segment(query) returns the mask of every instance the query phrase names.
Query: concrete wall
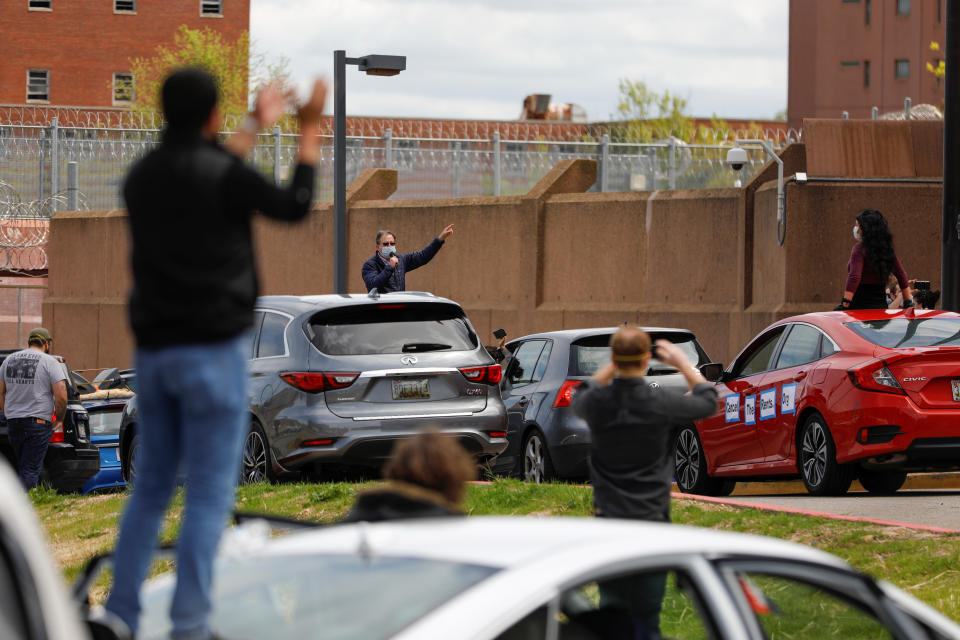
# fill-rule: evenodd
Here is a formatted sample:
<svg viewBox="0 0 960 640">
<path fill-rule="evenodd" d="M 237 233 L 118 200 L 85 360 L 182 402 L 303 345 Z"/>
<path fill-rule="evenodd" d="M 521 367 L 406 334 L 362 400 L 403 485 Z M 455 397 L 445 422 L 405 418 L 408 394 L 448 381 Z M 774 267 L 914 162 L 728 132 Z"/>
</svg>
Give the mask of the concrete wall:
<svg viewBox="0 0 960 640">
<path fill-rule="evenodd" d="M 596 180 L 596 164 L 590 160 L 562 161 L 525 196 L 395 201 L 387 199 L 396 187 L 396 172 L 370 169 L 348 188 L 348 289 L 363 292 L 360 267 L 373 254 L 377 229 L 392 229 L 403 252 L 423 248 L 446 224 L 455 223 L 456 232 L 430 264 L 407 275 L 408 289 L 432 291 L 461 303 L 484 340 L 492 343 L 491 331 L 502 326 L 514 337 L 537 331 L 631 323 L 692 328 L 715 361 L 729 362 L 748 340 L 772 321 L 792 314 L 832 308 L 840 299 L 853 240 L 851 229 L 858 210 L 877 207 L 888 216 L 899 254 L 910 276 L 930 280 L 939 289 L 940 184 L 829 182 L 788 183 L 786 188 L 787 224 L 784 246 L 777 244 L 775 164 L 769 163 L 746 188 L 624 193 L 584 193 Z M 125 212 L 58 212 L 51 222 L 49 295 L 43 307 L 44 324 L 54 333 L 58 349 L 75 369 L 131 365 L 132 342 L 125 317 L 129 284 Z M 254 226 L 262 294 L 313 294 L 333 291 L 332 206 L 317 205 L 306 220 L 293 226 L 260 219 Z M 782 154 L 788 174 L 807 169 L 807 158 L 822 152 L 794 144 Z M 893 140 L 907 140 L 902 131 L 894 130 Z M 914 167 L 930 161 L 916 156 Z"/>
</svg>

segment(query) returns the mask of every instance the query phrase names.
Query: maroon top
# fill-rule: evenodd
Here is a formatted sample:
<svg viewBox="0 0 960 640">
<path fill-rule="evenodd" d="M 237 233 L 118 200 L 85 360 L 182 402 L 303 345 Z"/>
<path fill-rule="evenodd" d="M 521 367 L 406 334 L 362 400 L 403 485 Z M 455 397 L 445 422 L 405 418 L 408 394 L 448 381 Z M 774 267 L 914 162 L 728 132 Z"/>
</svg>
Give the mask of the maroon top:
<svg viewBox="0 0 960 640">
<path fill-rule="evenodd" d="M 844 290 L 855 293 L 860 284 L 873 285 L 886 284 L 886 282 L 872 265 L 865 265 L 866 257 L 864 245 L 858 242 L 853 246 L 848 264 L 848 275 Z M 902 289 L 908 286 L 907 276 L 898 257 L 894 257 L 893 273 Z"/>
</svg>

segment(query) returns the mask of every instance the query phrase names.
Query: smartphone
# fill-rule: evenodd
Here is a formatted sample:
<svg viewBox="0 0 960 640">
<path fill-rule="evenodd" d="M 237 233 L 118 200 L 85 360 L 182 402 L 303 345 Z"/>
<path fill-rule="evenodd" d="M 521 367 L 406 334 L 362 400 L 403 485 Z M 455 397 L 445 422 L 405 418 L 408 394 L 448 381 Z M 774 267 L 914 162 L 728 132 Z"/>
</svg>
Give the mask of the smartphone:
<svg viewBox="0 0 960 640">
<path fill-rule="evenodd" d="M 505 329 L 501 328 L 499 328 L 493 332 L 493 336 L 498 339 L 502 339 L 502 338 L 506 337 L 507 333 Z"/>
</svg>

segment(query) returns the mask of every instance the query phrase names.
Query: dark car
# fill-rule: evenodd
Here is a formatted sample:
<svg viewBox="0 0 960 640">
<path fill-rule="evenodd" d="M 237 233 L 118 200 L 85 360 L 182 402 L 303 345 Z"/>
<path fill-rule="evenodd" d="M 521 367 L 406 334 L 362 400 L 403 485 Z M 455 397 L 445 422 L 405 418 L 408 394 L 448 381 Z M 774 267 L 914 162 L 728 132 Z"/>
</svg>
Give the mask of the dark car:
<svg viewBox="0 0 960 640">
<path fill-rule="evenodd" d="M 367 295 L 267 296 L 258 299 L 249 355 L 250 428 L 243 449 L 243 480 L 250 482 L 308 473 L 315 476 L 333 468 L 377 468 L 388 458 L 395 443 L 429 425 L 456 438 L 481 463 L 490 463 L 506 446 L 506 418 L 498 387 L 502 370 L 488 355 L 459 304 L 427 293 L 406 292 L 371 297 Z M 135 476 L 137 456 L 150 454 L 138 446 L 135 403 L 129 403 L 121 427 L 120 451 L 126 478 Z"/>
<path fill-rule="evenodd" d="M 100 465 L 99 450 L 90 442 L 88 414 L 80 402 L 78 391 L 70 372 L 62 358 L 55 356 L 63 369 L 66 378 L 68 401 L 62 429 L 53 433 L 46 455 L 41 473 L 41 483 L 50 486 L 60 492 L 72 492 L 81 489 L 85 483 L 99 471 Z M 0 450 L 15 467 L 13 452 L 9 444 L 7 422 L 0 412 Z M 10 354 L 17 350 L 8 350 L 0 353 L 0 363 Z"/>
<path fill-rule="evenodd" d="M 591 440 L 587 424 L 574 414 L 570 406 L 573 389 L 611 360 L 610 339 L 617 327 L 555 331 L 530 335 L 510 342 L 507 347 L 512 356 L 507 363 L 501 390 L 508 417 L 507 447 L 494 466 L 493 473 L 520 476 L 529 481 L 540 482 L 556 478 L 566 479 L 583 478 L 588 475 L 587 460 Z M 709 359 L 692 332 L 683 329 L 644 327 L 653 340 L 666 339 L 682 348 L 692 363 L 699 366 L 709 363 Z M 684 390 L 688 388 L 682 375 L 673 368 L 651 359 L 648 375 L 651 384 Z"/>
</svg>

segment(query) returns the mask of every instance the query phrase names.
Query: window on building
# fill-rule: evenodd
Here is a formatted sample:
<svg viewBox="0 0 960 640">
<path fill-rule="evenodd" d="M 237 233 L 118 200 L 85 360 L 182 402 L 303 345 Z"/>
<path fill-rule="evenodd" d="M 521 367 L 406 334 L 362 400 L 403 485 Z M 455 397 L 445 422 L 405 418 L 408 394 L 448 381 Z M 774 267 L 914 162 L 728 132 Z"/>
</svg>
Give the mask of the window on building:
<svg viewBox="0 0 960 640">
<path fill-rule="evenodd" d="M 128 72 L 115 72 L 113 75 L 113 100 L 115 104 L 129 104 L 135 99 L 134 86 L 134 77 L 132 73 Z"/>
<path fill-rule="evenodd" d="M 910 64 L 909 60 L 905 59 L 897 59 L 894 66 L 896 79 L 902 79 L 909 78 L 910 74 Z"/>
<path fill-rule="evenodd" d="M 863 68 L 864 72 L 863 79 L 864 88 L 870 88 L 870 61 L 866 59 L 863 63 Z"/>
<path fill-rule="evenodd" d="M 909 15 L 911 8 L 911 4 L 910 0 L 897 0 L 896 5 L 896 15 Z"/>
<path fill-rule="evenodd" d="M 871 14 L 872 4 L 871 0 L 865 0 L 865 25 L 870 27 L 871 21 Z"/>
<path fill-rule="evenodd" d="M 114 5 L 114 11 L 120 13 L 136 13 L 136 0 L 115 0 Z"/>
<path fill-rule="evenodd" d="M 28 0 L 28 9 L 33 10 L 52 10 L 52 0 Z"/>
<path fill-rule="evenodd" d="M 939 25 L 942 21 L 942 0 L 937 0 L 937 22 Z"/>
<path fill-rule="evenodd" d="M 39 101 L 48 102 L 50 98 L 50 70 L 43 70 L 31 69 L 27 71 L 27 102 Z"/>
<path fill-rule="evenodd" d="M 201 16 L 222 16 L 222 8 L 223 3 L 222 0 L 200 0 L 200 12 Z"/>
</svg>

